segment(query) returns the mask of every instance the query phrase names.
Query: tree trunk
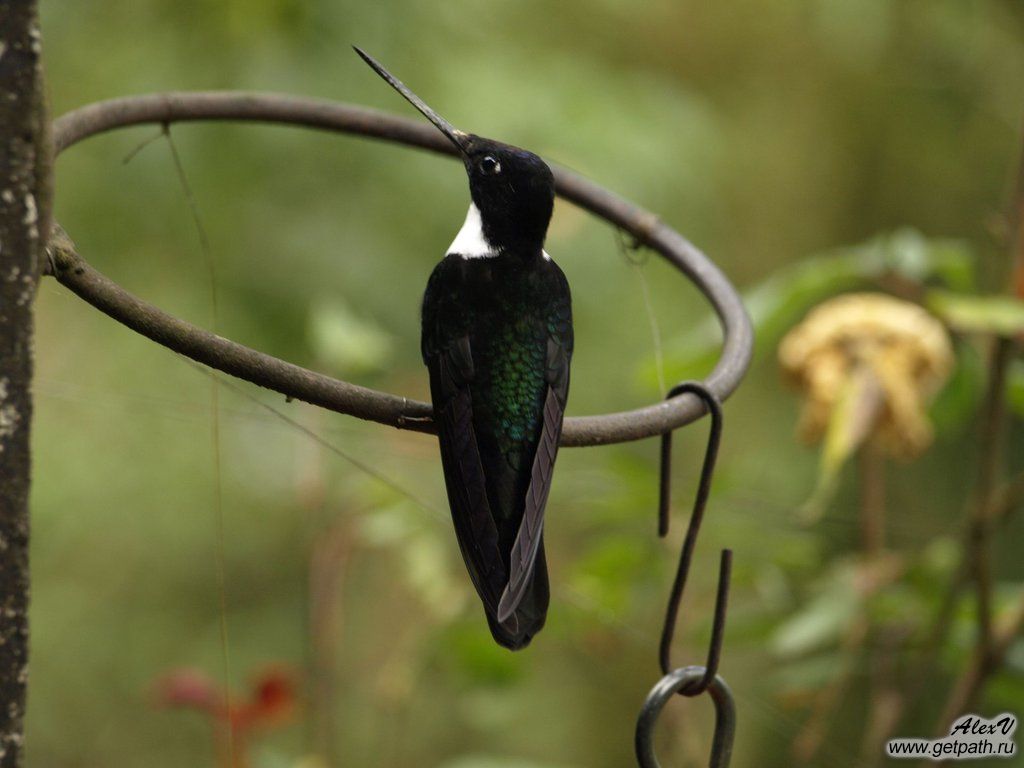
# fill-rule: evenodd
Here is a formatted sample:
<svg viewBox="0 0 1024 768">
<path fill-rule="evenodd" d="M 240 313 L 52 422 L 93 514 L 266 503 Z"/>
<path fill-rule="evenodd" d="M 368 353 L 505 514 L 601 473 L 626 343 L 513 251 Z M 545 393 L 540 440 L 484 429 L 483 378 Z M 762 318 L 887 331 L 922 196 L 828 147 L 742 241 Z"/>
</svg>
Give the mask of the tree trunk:
<svg viewBox="0 0 1024 768">
<path fill-rule="evenodd" d="M 23 725 L 27 685 L 29 572 L 28 568 L 30 463 L 30 446 L 33 307 L 44 243 L 41 236 L 49 233 L 49 143 L 42 88 L 39 33 L 35 0 L 1 0 L 0 5 L 0 768 L 21 766 L 23 750 Z"/>
</svg>

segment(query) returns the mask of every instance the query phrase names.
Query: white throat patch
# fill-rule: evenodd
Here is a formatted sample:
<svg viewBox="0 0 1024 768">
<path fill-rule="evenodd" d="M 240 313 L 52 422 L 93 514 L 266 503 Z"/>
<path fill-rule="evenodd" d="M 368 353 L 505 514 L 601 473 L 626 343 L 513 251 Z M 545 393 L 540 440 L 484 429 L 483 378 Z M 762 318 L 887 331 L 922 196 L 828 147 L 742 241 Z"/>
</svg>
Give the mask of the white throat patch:
<svg viewBox="0 0 1024 768">
<path fill-rule="evenodd" d="M 468 259 L 494 257 L 498 255 L 496 250 L 486 241 L 482 228 L 482 222 L 479 209 L 471 203 L 464 223 L 454 240 L 447 250 L 447 255 L 456 254 Z"/>
</svg>

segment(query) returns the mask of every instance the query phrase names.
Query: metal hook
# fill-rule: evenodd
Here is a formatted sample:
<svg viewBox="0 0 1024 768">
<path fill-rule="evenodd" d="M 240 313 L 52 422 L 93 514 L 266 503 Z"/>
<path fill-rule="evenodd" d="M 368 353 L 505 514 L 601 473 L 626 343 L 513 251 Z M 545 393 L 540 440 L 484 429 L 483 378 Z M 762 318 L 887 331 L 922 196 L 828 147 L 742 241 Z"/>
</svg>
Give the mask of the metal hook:
<svg viewBox="0 0 1024 768">
<path fill-rule="evenodd" d="M 692 393 L 703 400 L 711 416 L 711 427 L 697 492 L 669 601 L 661 637 L 659 657 L 663 675 L 670 675 L 673 668 L 670 657 L 672 642 L 678 617 L 678 613 L 708 497 L 722 432 L 722 407 L 718 398 L 701 383 L 688 380 L 677 385 L 667 394 L 667 400 L 683 393 Z M 732 551 L 724 548 L 721 556 L 719 576 L 712 633 L 703 675 L 697 683 L 680 688 L 680 693 L 687 696 L 696 696 L 708 689 L 716 677 L 721 652 L 731 571 Z M 662 435 L 659 510 L 659 536 L 663 537 L 668 534 L 671 494 L 672 431 Z"/>
<path fill-rule="evenodd" d="M 666 703 L 677 693 L 685 693 L 693 685 L 703 681 L 705 669 L 701 667 L 686 667 L 675 671 L 662 678 L 653 688 L 645 701 L 638 720 L 635 735 L 635 751 L 640 768 L 661 768 L 653 748 L 653 732 L 659 716 Z M 734 700 L 730 689 L 723 679 L 716 674 L 707 689 L 714 702 L 716 713 L 715 726 L 709 768 L 723 768 L 730 763 L 736 727 L 736 716 Z"/>
</svg>

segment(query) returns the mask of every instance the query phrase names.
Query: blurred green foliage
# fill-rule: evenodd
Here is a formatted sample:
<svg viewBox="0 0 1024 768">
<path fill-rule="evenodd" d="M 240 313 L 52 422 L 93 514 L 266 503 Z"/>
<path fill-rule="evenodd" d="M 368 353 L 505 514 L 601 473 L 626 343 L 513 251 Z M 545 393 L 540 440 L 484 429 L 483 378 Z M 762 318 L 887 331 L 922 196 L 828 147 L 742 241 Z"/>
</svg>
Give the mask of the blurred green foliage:
<svg viewBox="0 0 1024 768">
<path fill-rule="evenodd" d="M 932 312 L 942 319 L 951 327 L 962 332 L 971 332 L 1013 337 L 1024 332 L 1024 301 L 1010 296 L 966 296 L 939 290 L 931 292 L 927 298 L 927 302 Z"/>
<path fill-rule="evenodd" d="M 813 303 L 836 291 L 867 285 L 999 289 L 1007 273 L 999 219 L 1019 142 L 1024 55 L 1024 7 L 1014 0 L 739 0 L 733 3 L 522 0 L 370 3 L 281 0 L 42 3 L 47 70 L 54 115 L 100 98 L 155 90 L 229 88 L 289 91 L 414 113 L 350 52 L 354 42 L 372 52 L 457 126 L 531 148 L 654 210 L 707 251 L 746 294 L 760 326 L 758 357 L 745 384 L 728 403 L 723 456 L 685 607 L 678 658 L 699 660 L 707 633 L 720 547 L 735 548 L 736 566 L 723 670 L 736 693 L 742 720 L 734 765 L 785 766 L 807 713 L 807 692 L 839 675 L 835 641 L 856 608 L 848 558 L 858 542 L 855 478 L 846 476 L 825 519 L 806 528 L 795 513 L 814 483 L 817 454 L 793 440 L 798 403 L 779 383 L 773 355 L 777 338 Z M 203 718 L 153 706 L 152 682 L 174 666 L 196 666 L 223 676 L 217 560 L 224 558 L 230 677 L 236 691 L 267 662 L 313 670 L 299 718 L 259 742 L 255 765 L 441 766 L 445 768 L 608 768 L 631 764 L 633 718 L 656 675 L 656 638 L 683 525 L 665 543 L 655 540 L 655 443 L 562 452 L 546 530 L 554 597 L 548 627 L 527 652 L 512 656 L 492 644 L 451 534 L 434 441 L 358 422 L 248 388 L 220 390 L 225 542 L 218 545 L 209 378 L 46 281 L 40 290 L 33 537 L 33 660 L 29 723 L 29 765 L 214 765 L 214 749 Z M 428 394 L 418 352 L 418 305 L 427 276 L 461 222 L 468 199 L 463 171 L 444 159 L 359 139 L 261 126 L 173 126 L 216 262 L 222 334 L 300 364 L 414 398 Z M 210 324 L 207 267 L 165 142 L 155 142 L 124 164 L 130 150 L 159 132 L 152 126 L 94 139 L 59 159 L 56 214 L 88 259 L 130 289 L 184 318 Z M 659 398 L 642 287 L 606 226 L 559 204 L 547 245 L 572 282 L 577 336 L 570 414 L 626 409 Z M 939 440 L 925 457 L 889 472 L 890 542 L 909 559 L 899 592 L 870 597 L 872 617 L 893 616 L 919 632 L 955 560 L 938 550 L 958 537 L 976 449 L 971 439 L 984 347 L 965 337 L 958 376 L 934 408 Z M 669 378 L 705 374 L 714 362 L 706 306 L 672 269 L 652 258 L 644 267 L 662 334 Z M 816 765 L 857 766 L 866 674 L 860 669 Z M 927 733 L 950 680 L 970 644 L 971 612 L 966 602 L 921 711 L 903 725 L 905 736 Z M 683 736 L 662 735 L 664 763 L 700 762 L 709 742 L 710 707 L 695 704 L 666 713 Z M 677 437 L 677 507 L 687 506 L 705 437 L 702 424 Z M 1023 522 L 1014 519 L 1000 535 L 998 579 L 1006 588 L 1024 579 Z M 985 711 L 1012 709 L 1024 700 L 1023 649 L 986 698 Z M 280 420 L 252 397 L 304 424 L 333 449 Z M 1011 463 L 1024 461 L 1019 423 L 1008 443 Z"/>
</svg>

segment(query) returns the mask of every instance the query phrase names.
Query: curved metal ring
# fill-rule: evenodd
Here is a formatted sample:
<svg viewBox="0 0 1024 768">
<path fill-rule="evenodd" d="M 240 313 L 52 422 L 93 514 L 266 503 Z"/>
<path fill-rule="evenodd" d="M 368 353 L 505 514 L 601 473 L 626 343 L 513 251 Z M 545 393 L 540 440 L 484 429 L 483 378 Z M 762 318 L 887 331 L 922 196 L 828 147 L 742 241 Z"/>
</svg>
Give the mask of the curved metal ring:
<svg viewBox="0 0 1024 768">
<path fill-rule="evenodd" d="M 87 301 L 131 328 L 200 362 L 284 394 L 339 412 L 400 428 L 434 432 L 430 405 L 333 379 L 271 357 L 189 325 L 132 296 L 74 255 L 77 261 L 57 275 L 60 281 Z M 451 155 L 455 149 L 430 125 L 352 105 L 277 94 L 242 92 L 177 92 L 121 98 L 87 105 L 62 116 L 53 125 L 57 153 L 89 137 L 117 128 L 150 123 L 166 125 L 183 121 L 245 121 L 281 123 L 379 138 Z M 735 390 L 750 364 L 753 339 L 751 323 L 736 291 L 719 269 L 698 249 L 654 215 L 563 168 L 554 167 L 557 194 L 632 235 L 687 275 L 710 301 L 724 331 L 722 356 L 704 384 L 723 401 Z M 562 446 L 588 446 L 637 440 L 661 434 L 694 421 L 706 411 L 699 398 L 688 394 L 631 411 L 565 419 Z M 167 333 L 167 323 L 175 324 L 176 334 Z M 208 348 L 197 354 L 195 344 Z M 179 340 L 186 335 L 192 344 Z"/>
<path fill-rule="evenodd" d="M 675 670 L 662 678 L 649 693 L 638 718 L 635 735 L 635 751 L 640 768 L 660 768 L 653 746 L 653 733 L 659 716 L 666 703 L 677 693 L 686 693 L 686 688 L 700 684 L 705 675 L 705 667 L 690 666 Z M 724 768 L 730 764 L 736 726 L 736 714 L 734 701 L 730 688 L 721 677 L 716 675 L 707 690 L 715 705 L 716 719 L 709 768 Z"/>
</svg>

